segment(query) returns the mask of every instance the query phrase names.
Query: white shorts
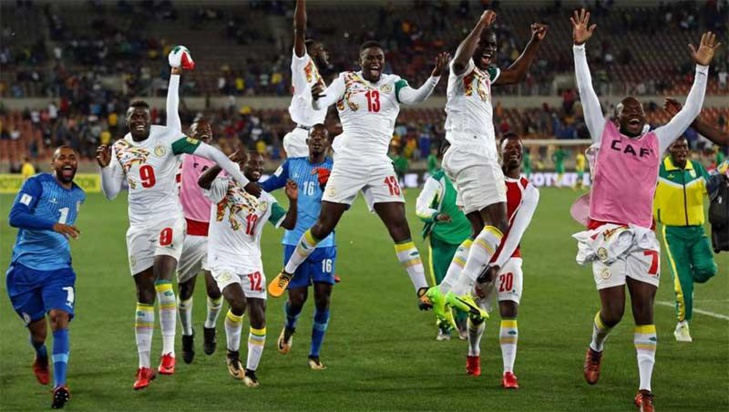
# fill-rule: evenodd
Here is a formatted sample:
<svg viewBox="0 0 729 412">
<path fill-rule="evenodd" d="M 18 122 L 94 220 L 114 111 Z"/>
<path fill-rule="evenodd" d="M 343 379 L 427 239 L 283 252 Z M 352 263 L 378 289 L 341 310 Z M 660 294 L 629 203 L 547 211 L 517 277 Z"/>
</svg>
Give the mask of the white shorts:
<svg viewBox="0 0 729 412">
<path fill-rule="evenodd" d="M 216 266 L 211 268 L 212 275 L 221 291 L 231 284 L 240 284 L 246 298 L 254 298 L 267 300 L 266 285 L 267 284 L 265 274 L 262 268 L 254 270 L 244 270 L 244 268 L 231 266 Z"/>
<path fill-rule="evenodd" d="M 479 211 L 492 204 L 506 202 L 506 185 L 502 169 L 497 160 L 488 155 L 488 148 L 481 146 L 458 146 L 449 148 L 446 152 L 443 159 L 443 169 L 454 184 L 458 192 L 457 197 L 457 204 L 462 207 L 465 214 Z"/>
<path fill-rule="evenodd" d="M 361 190 L 371 212 L 375 204 L 380 203 L 395 202 L 404 203 L 405 201 L 392 164 L 383 162 L 373 166 L 365 160 L 355 161 L 348 159 L 341 159 L 335 162 L 323 196 L 322 201 L 351 205 L 357 197 L 357 193 Z"/>
<path fill-rule="evenodd" d="M 285 135 L 283 141 L 283 145 L 287 158 L 300 157 L 305 157 L 309 155 L 309 149 L 306 142 L 310 131 L 297 127 L 295 129 Z"/>
<path fill-rule="evenodd" d="M 126 234 L 126 238 L 130 269 L 132 275 L 135 275 L 153 266 L 155 256 L 161 255 L 170 256 L 179 261 L 182 252 L 185 235 L 186 226 L 186 222 L 183 216 L 179 216 L 178 218 L 164 221 L 152 225 L 141 227 L 130 226 Z"/>
<path fill-rule="evenodd" d="M 626 283 L 626 277 L 658 287 L 660 278 L 660 246 L 656 243 L 657 247 L 653 250 L 632 250 L 608 265 L 598 260 L 592 262 L 593 273 L 596 285 L 598 290 L 627 284 Z"/>
<path fill-rule="evenodd" d="M 209 270 L 207 263 L 208 238 L 204 236 L 187 235 L 184 240 L 183 247 L 183 252 L 178 262 L 177 275 L 178 283 L 183 283 L 188 281 L 202 270 Z"/>
<path fill-rule="evenodd" d="M 512 301 L 519 305 L 522 293 L 523 283 L 522 258 L 517 258 L 513 257 L 508 260 L 497 276 L 496 280 L 490 284 L 489 290 L 481 292 L 474 293 L 474 296 L 480 297 L 475 301 L 484 309 L 490 312 L 494 302 Z"/>
</svg>

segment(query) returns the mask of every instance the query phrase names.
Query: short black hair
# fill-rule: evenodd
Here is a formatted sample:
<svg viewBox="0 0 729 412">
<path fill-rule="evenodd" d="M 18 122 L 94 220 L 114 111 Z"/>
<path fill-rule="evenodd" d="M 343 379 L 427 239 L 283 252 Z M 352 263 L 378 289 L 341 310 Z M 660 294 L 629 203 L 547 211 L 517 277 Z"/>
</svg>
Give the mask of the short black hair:
<svg viewBox="0 0 729 412">
<path fill-rule="evenodd" d="M 360 47 L 359 52 L 361 53 L 367 49 L 375 47 L 378 48 L 385 50 L 384 49 L 379 42 L 372 40 L 371 40 L 364 42 Z"/>
<path fill-rule="evenodd" d="M 522 145 L 523 147 L 524 143 L 521 141 L 521 137 L 519 137 L 519 135 L 514 132 L 510 131 L 508 131 L 501 136 L 501 140 L 499 140 L 499 150 L 503 149 L 504 145 L 504 142 L 511 139 L 515 139 L 519 141 Z"/>
<path fill-rule="evenodd" d="M 62 149 L 68 149 L 72 150 L 78 157 L 78 153 L 76 149 L 68 145 L 60 145 L 53 152 L 51 160 L 53 161 L 57 158 L 57 154 L 59 154 Z M 29 161 L 29 159 L 26 155 L 26 159 L 28 159 Z"/>
<path fill-rule="evenodd" d="M 150 109 L 150 105 L 145 101 L 141 99 L 134 99 L 129 103 L 129 108 L 137 108 Z"/>
</svg>

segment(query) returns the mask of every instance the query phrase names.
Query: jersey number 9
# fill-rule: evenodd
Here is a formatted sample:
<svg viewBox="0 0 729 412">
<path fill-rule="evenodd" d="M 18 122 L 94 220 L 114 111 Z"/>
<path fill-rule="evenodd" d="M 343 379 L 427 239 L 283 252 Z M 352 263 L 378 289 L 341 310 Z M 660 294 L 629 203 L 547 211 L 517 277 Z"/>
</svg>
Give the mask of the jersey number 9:
<svg viewBox="0 0 729 412">
<path fill-rule="evenodd" d="M 142 186 L 142 187 L 147 188 L 153 187 L 155 185 L 156 181 L 154 170 L 152 166 L 146 164 L 141 166 L 139 170 L 139 174 Z"/>
</svg>

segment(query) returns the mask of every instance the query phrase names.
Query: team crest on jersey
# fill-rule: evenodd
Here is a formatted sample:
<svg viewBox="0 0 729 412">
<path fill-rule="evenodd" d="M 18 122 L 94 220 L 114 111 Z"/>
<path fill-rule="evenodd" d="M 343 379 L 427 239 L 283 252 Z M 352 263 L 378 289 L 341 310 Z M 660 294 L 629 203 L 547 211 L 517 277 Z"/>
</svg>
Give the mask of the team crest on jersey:
<svg viewBox="0 0 729 412">
<path fill-rule="evenodd" d="M 610 278 L 612 274 L 609 268 L 605 268 L 601 271 L 601 275 L 600 273 L 601 278 L 606 280 Z"/>
<path fill-rule="evenodd" d="M 329 185 L 326 190 L 326 192 L 327 196 L 331 197 L 335 196 L 336 192 L 335 188 L 333 186 Z"/>
<path fill-rule="evenodd" d="M 265 212 L 268 208 L 268 202 L 264 200 L 260 200 L 259 202 L 259 206 L 258 207 L 260 211 Z"/>
<path fill-rule="evenodd" d="M 380 87 L 380 90 L 385 93 L 391 93 L 393 89 L 391 84 L 385 84 Z"/>
<path fill-rule="evenodd" d="M 161 157 L 165 154 L 166 150 L 165 149 L 162 145 L 159 145 L 155 147 L 154 152 L 157 157 Z"/>
<path fill-rule="evenodd" d="M 232 230 L 236 231 L 242 229 L 242 223 L 248 215 L 254 214 L 259 206 L 259 201 L 253 196 L 249 194 L 233 180 L 229 180 L 226 196 L 216 205 L 216 222 L 222 222 L 225 216 L 225 211 L 229 210 L 228 220 Z"/>
<path fill-rule="evenodd" d="M 137 261 L 135 256 L 131 255 L 129 259 L 130 259 L 130 263 L 132 267 L 136 266 Z"/>
<path fill-rule="evenodd" d="M 597 251 L 597 255 L 600 260 L 604 262 L 607 259 L 608 255 L 606 248 L 602 247 L 599 247 Z"/>
<path fill-rule="evenodd" d="M 229 271 L 228 272 L 227 270 L 222 272 L 217 276 L 217 280 L 222 283 L 226 282 L 232 279 L 233 274 Z"/>
</svg>

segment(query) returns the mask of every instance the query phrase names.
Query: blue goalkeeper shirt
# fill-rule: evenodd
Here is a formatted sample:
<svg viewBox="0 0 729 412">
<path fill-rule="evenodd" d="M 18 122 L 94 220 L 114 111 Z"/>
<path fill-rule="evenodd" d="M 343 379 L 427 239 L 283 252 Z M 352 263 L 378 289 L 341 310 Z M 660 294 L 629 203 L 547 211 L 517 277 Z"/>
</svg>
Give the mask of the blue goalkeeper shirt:
<svg viewBox="0 0 729 412">
<path fill-rule="evenodd" d="M 55 223 L 74 224 L 81 205 L 85 200 L 86 196 L 84 191 L 73 182 L 71 189 L 67 189 L 60 185 L 52 174 L 46 173 L 40 173 L 26 180 L 16 198 L 9 214 L 9 222 L 11 226 L 19 228 L 12 256 L 12 263 L 18 263 L 35 270 L 46 271 L 68 268 L 71 266 L 70 241 L 63 235 L 52 230 Z"/>
<path fill-rule="evenodd" d="M 297 221 L 294 230 L 286 230 L 281 244 L 288 245 L 297 245 L 304 232 L 313 226 L 320 213 L 323 190 L 319 185 L 317 169 L 323 168 L 331 171 L 333 163 L 329 157 L 319 164 L 312 164 L 307 157 L 288 158 L 276 171 L 276 172 L 261 184 L 263 190 L 270 193 L 274 190 L 285 187 L 287 180 L 291 179 L 298 184 L 298 199 L 297 203 L 298 209 Z M 334 246 L 334 231 L 329 236 L 318 243 L 317 248 Z"/>
</svg>

